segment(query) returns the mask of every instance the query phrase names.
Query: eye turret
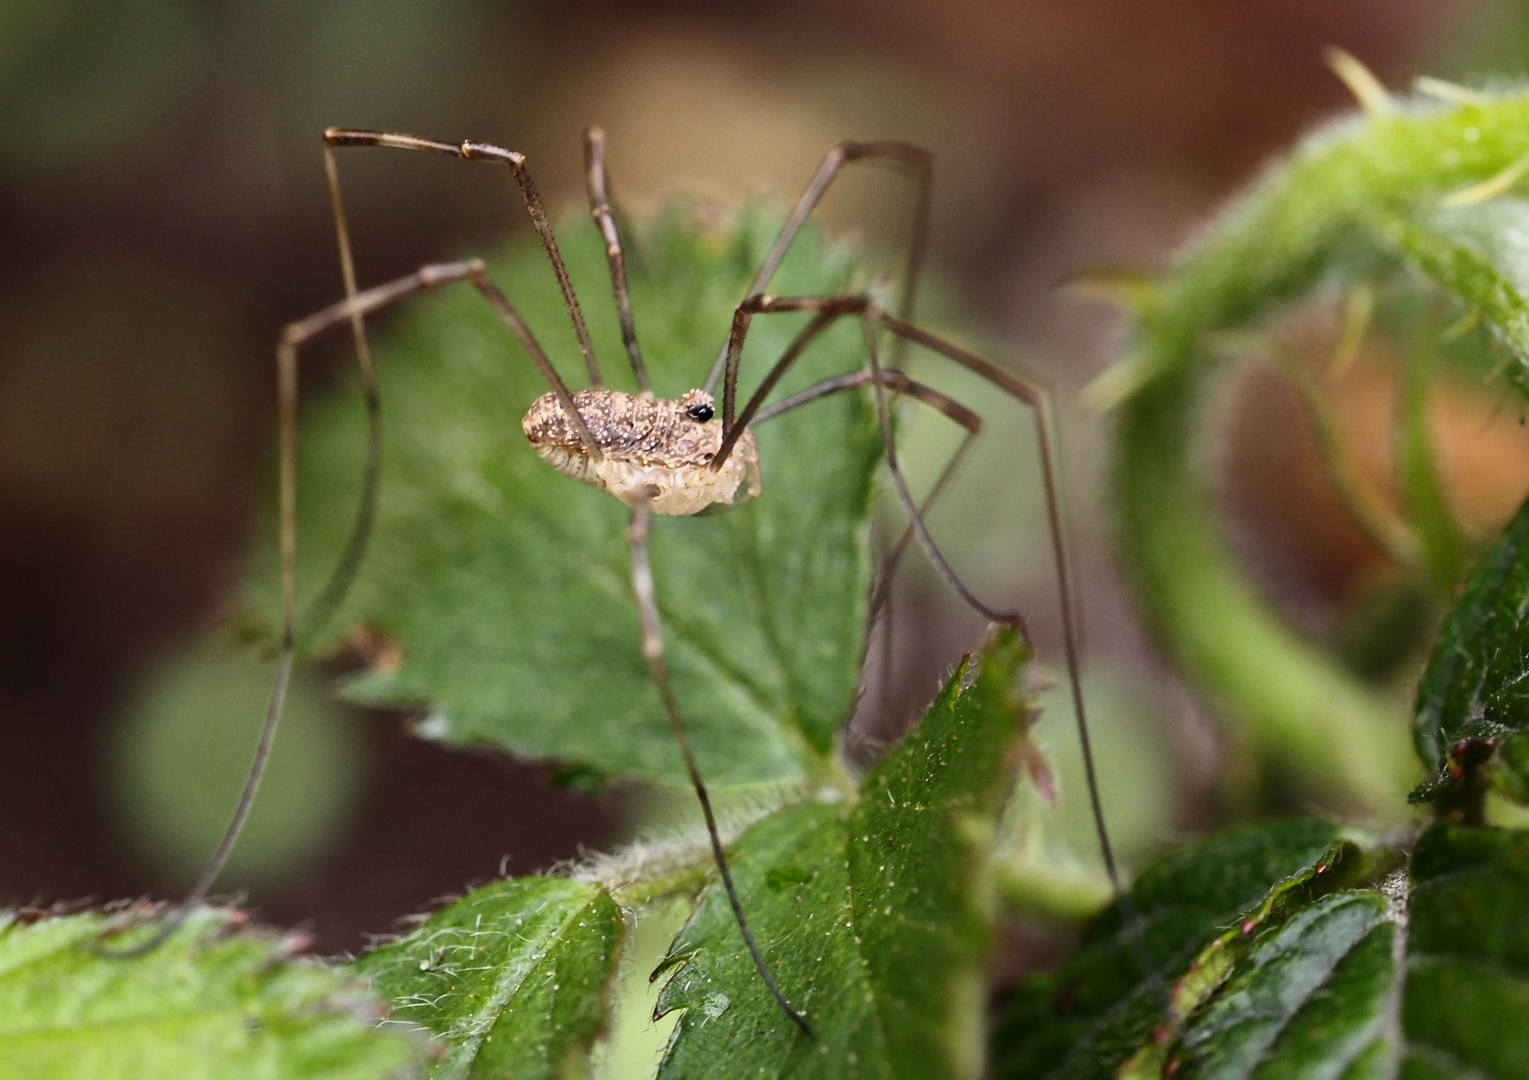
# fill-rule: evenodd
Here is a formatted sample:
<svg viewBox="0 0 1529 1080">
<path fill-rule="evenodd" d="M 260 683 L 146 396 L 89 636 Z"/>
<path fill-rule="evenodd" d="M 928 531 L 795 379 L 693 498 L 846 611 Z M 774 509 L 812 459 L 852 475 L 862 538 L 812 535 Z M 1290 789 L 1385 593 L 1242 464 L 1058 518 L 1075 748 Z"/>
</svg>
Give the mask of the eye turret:
<svg viewBox="0 0 1529 1080">
<path fill-rule="evenodd" d="M 686 415 L 694 421 L 705 423 L 714 417 L 714 407 L 710 402 L 701 401 L 693 404 L 685 409 Z"/>
</svg>

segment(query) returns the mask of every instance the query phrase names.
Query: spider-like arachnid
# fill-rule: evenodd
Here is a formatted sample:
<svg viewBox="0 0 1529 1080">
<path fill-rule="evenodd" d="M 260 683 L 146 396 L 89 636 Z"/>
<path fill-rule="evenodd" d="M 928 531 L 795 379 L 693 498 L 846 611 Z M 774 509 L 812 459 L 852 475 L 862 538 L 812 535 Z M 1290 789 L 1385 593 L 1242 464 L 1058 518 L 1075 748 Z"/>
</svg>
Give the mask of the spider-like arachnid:
<svg viewBox="0 0 1529 1080">
<path fill-rule="evenodd" d="M 1051 441 L 1050 399 L 1038 381 L 987 361 L 909 322 L 927 231 L 932 161 L 927 151 L 899 142 L 846 142 L 829 149 L 734 311 L 730 331 L 703 385 L 674 398 L 655 397 L 638 339 L 629 295 L 626 260 L 609 194 L 603 136 L 597 128 L 585 133 L 586 179 L 591 213 L 603 239 L 621 332 L 637 393 L 606 388 L 562 254 L 521 154 L 477 142 L 445 143 L 400 134 L 332 129 L 324 133 L 325 157 L 347 298 L 285 328 L 278 344 L 281 638 L 276 680 L 254 763 L 223 841 L 179 912 L 199 903 L 215 881 L 250 807 L 278 721 L 298 637 L 296 594 L 297 494 L 297 363 L 299 350 L 329 329 L 351 325 L 368 409 L 369 436 L 363 492 L 350 537 L 332 578 L 306 615 L 305 627 L 324 621 L 336 609 L 358 568 L 376 515 L 381 421 L 364 317 L 420 292 L 463 282 L 475 288 L 520 343 L 550 388 L 527 411 L 521 427 L 538 455 L 558 471 L 614 495 L 631 510 L 627 541 L 644 659 L 703 813 L 716 866 L 754 965 L 782 1009 L 809 1036 L 811 1031 L 789 988 L 778 986 L 752 934 L 730 871 L 705 783 L 683 721 L 686 703 L 673 691 L 648 544 L 652 515 L 712 515 L 762 496 L 770 487 L 761 465 L 755 427 L 824 398 L 867 389 L 873 401 L 884 461 L 908 528 L 885 555 L 872 602 L 873 611 L 902 552 L 915 537 L 941 575 L 966 603 L 989 620 L 1025 631 L 1019 614 L 994 609 L 975 596 L 953 571 L 925 526 L 924 517 L 984 424 L 970 408 L 907 375 L 896 364 L 907 346 L 918 346 L 975 374 L 1033 411 L 1062 612 L 1066 661 L 1102 854 L 1118 898 L 1124 901 L 1101 812 L 1079 680 L 1078 634 Z M 527 325 L 479 260 L 432 264 L 380 286 L 358 290 L 334 152 L 340 147 L 378 147 L 428 152 L 508 167 L 550 262 L 587 369 L 589 388 L 570 392 Z M 895 315 L 867 294 L 776 296 L 767 291 L 792 242 L 844 165 L 873 158 L 900 164 L 918 177 L 917 214 L 905 278 Z M 909 397 L 961 426 L 966 435 L 921 506 L 913 497 L 899 467 L 889 397 Z M 864 344 L 865 366 L 828 377 L 775 402 L 768 401 L 787 372 L 834 323 L 858 322 Z M 756 319 L 797 312 L 808 317 L 745 402 L 739 400 L 739 370 L 745 341 Z M 882 334 L 893 342 L 885 364 L 877 348 Z"/>
</svg>

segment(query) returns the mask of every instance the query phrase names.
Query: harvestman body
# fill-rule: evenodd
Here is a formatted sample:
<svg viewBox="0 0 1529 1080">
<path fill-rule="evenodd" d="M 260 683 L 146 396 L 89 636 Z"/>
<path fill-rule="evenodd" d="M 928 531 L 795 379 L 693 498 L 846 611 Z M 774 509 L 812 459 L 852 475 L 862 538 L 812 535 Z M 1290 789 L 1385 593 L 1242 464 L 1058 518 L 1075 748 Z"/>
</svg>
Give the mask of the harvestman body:
<svg viewBox="0 0 1529 1080">
<path fill-rule="evenodd" d="M 562 473 L 613 494 L 631 508 L 645 502 L 654 514 L 691 516 L 717 506 L 731 506 L 758 496 L 763 488 L 754 433 L 746 430 L 720 468 L 710 468 L 722 444 L 721 424 L 713 423 L 715 411 L 711 394 L 694 389 L 676 402 L 599 388 L 573 393 L 573 401 L 603 456 L 592 459 L 554 393 L 549 392 L 532 404 L 522 423 L 525 435 L 540 457 Z"/>
<path fill-rule="evenodd" d="M 363 494 L 349 541 L 333 576 L 303 618 L 305 630 L 325 621 L 342 598 L 359 566 L 375 515 L 380 436 L 377 393 L 363 317 L 424 290 L 467 281 L 491 304 L 551 387 L 530 407 L 522 425 L 537 454 L 563 474 L 608 491 L 632 509 L 629 543 L 644 655 L 702 809 L 715 861 L 742 936 L 763 980 L 787 1016 L 810 1038 L 811 1027 L 774 980 L 749 929 L 667 672 L 662 633 L 647 550 L 649 517 L 653 513 L 682 516 L 721 511 L 759 496 L 763 486 L 753 425 L 830 395 L 869 386 L 873 392 L 888 471 L 910 526 L 884 559 L 872 605 L 879 603 L 895 563 L 914 536 L 957 594 L 988 619 L 1025 631 L 1021 617 L 985 606 L 953 573 L 922 520 L 982 428 L 982 419 L 965 406 L 879 362 L 877 331 L 887 331 L 897 340 L 893 361 L 908 343 L 925 348 L 977 374 L 1033 410 L 1059 586 L 1067 665 L 1101 852 L 1142 968 L 1161 993 L 1119 879 L 1103 820 L 1081 692 L 1076 624 L 1064 532 L 1052 459 L 1049 398 L 1038 382 L 992 364 L 909 323 L 927 229 L 932 161 L 927 151 L 899 142 L 840 143 L 826 154 L 741 303 L 705 385 L 673 400 L 653 396 L 630 309 L 624 256 L 608 193 L 603 134 L 596 128 L 585 132 L 586 179 L 591 213 L 604 238 L 623 341 L 640 392 L 634 395 L 604 388 L 581 311 L 549 223 L 521 154 L 486 144 L 438 142 L 400 134 L 332 129 L 324 133 L 324 153 L 347 299 L 285 328 L 278 345 L 280 409 L 280 528 L 283 636 L 275 683 L 252 769 L 222 842 L 185 901 L 135 953 L 155 947 L 210 890 L 249 811 L 278 722 L 299 630 L 295 602 L 297 352 L 303 345 L 336 326 L 351 325 L 369 414 L 368 456 Z M 478 260 L 427 265 L 410 275 L 363 291 L 357 289 L 334 149 L 350 145 L 415 150 L 506 166 L 510 170 L 556 276 L 585 361 L 591 388 L 570 393 L 530 331 Z M 764 291 L 797 232 L 845 163 L 876 158 L 909 167 L 919 178 L 914 236 L 896 318 L 865 296 L 775 297 Z M 889 391 L 928 405 L 967 431 L 921 508 L 914 503 L 898 466 L 888 402 Z M 765 408 L 764 402 L 793 363 L 826 328 L 844 317 L 858 319 L 863 327 L 867 367 L 820 383 Z M 752 318 L 787 312 L 812 314 L 741 410 L 737 406 L 738 367 Z M 720 415 L 713 393 L 722 382 Z"/>
</svg>

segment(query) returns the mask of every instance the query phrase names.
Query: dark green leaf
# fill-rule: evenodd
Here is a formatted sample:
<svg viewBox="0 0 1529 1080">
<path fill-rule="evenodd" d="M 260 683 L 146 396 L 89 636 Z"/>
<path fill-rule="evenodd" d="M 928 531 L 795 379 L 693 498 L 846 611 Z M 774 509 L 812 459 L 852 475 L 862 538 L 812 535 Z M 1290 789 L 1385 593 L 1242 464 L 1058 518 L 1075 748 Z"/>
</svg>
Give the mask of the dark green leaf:
<svg viewBox="0 0 1529 1080">
<path fill-rule="evenodd" d="M 353 681 L 351 695 L 370 702 L 431 706 L 419 734 L 456 743 L 478 743 L 585 767 L 594 774 L 679 780 L 681 764 L 641 655 L 625 535 L 629 512 L 613 498 L 556 473 L 536 457 L 520 430 L 519 417 L 547 387 L 481 297 L 461 288 L 415 303 L 378 350 L 386 445 L 377 531 L 351 598 L 333 622 L 337 633 L 360 622 L 399 643 L 402 661 Z M 704 774 L 715 783 L 800 778 L 828 749 L 851 704 L 862 650 L 869 565 L 865 523 L 879 451 L 872 404 L 857 394 L 839 394 L 758 429 L 766 492 L 751 504 L 714 517 L 655 521 L 652 554 L 676 691 Z M 700 229 L 683 209 L 665 214 L 634 259 L 632 294 L 637 327 L 659 393 L 675 397 L 700 383 L 730 326 L 731 311 L 775 234 L 776 218 L 750 211 L 719 233 Z M 311 411 L 300 443 L 302 595 L 311 596 L 337 558 L 353 514 L 363 451 L 362 412 L 352 392 Z M 529 241 L 492 266 L 492 273 L 575 387 L 582 384 L 578 352 L 544 254 Z M 559 234 L 610 384 L 628 387 L 602 243 L 586 220 Z M 782 294 L 835 293 L 848 281 L 849 260 L 810 230 L 801 235 L 771 288 Z M 809 351 L 778 392 L 864 366 L 859 327 L 846 322 Z M 747 390 L 803 322 L 794 315 L 756 318 L 744 357 Z"/>
<path fill-rule="evenodd" d="M 1252 1076 L 1256 1066 L 1276 1064 L 1285 1076 L 1343 1075 L 1358 1062 L 1369 1062 L 1378 1043 L 1385 1049 L 1385 1026 L 1393 982 L 1393 940 L 1398 927 L 1387 919 L 1387 899 L 1378 892 L 1342 892 L 1317 901 L 1262 938 L 1237 973 L 1187 1026 L 1169 1059 L 1171 1075 L 1224 1078 Z"/>
<path fill-rule="evenodd" d="M 1392 875 L 1383 889 L 1290 895 L 1297 906 L 1266 926 L 1244 925 L 1202 952 L 1196 972 L 1219 970 L 1209 994 L 1185 994 L 1188 978 L 1176 988 L 1175 1000 L 1188 1014 L 1144 1038 L 1121 1076 L 1133 1080 L 1151 1077 L 1367 1078 L 1404 1077 L 1529 1077 L 1529 1030 L 1522 1021 L 1529 1007 L 1529 834 L 1438 822 L 1423 835 L 1412 854 L 1408 882 Z"/>
<path fill-rule="evenodd" d="M 785 995 L 807 1014 L 816 1038 L 808 1041 L 782 1014 L 756 975 L 721 890 L 713 888 L 673 945 L 660 971 L 678 968 L 660 996 L 659 1013 L 685 1008 L 660 1075 L 667 1078 L 759 1075 L 838 1078 L 847 1075 L 923 1078 L 972 1075 L 981 1065 L 984 964 L 991 914 L 981 879 L 994 817 L 1011 782 L 1012 747 L 1021 730 L 1015 683 L 1025 654 L 1012 634 L 1005 634 L 985 655 L 973 684 L 963 664 L 916 728 L 865 778 L 853 807 L 828 804 L 797 806 L 753 827 L 735 846 L 733 869 L 754 932 Z"/>
<path fill-rule="evenodd" d="M 1457 748 L 1476 740 L 1495 740 L 1529 728 L 1529 693 L 1521 675 L 1529 663 L 1529 625 L 1523 617 L 1529 606 L 1529 503 L 1525 504 L 1494 546 L 1483 556 L 1449 615 L 1418 691 L 1413 734 L 1420 757 L 1437 775 L 1414 793 L 1414 800 L 1429 800 L 1453 780 L 1451 758 Z"/>
<path fill-rule="evenodd" d="M 1401 1007 L 1401 1022 L 1406 1041 L 1405 1075 L 1529 1077 L 1529 952 L 1529 833 L 1494 829 L 1470 829 L 1440 821 L 1421 838 L 1413 854 L 1407 926 L 1407 977 Z"/>
<path fill-rule="evenodd" d="M 1054 973 L 1029 980 L 1009 993 L 993 1038 L 993 1075 L 1027 1079 L 1111 1077 L 1163 1020 L 1163 1007 L 1140 969 L 1116 909 L 1112 906 L 1095 919 L 1078 951 Z M 1146 868 L 1131 891 L 1148 952 L 1165 981 L 1185 975 L 1196 955 L 1228 927 L 1239 927 L 1256 904 L 1282 883 L 1287 887 L 1308 881 L 1341 834 L 1331 822 L 1304 818 L 1220 835 L 1175 851 Z M 1284 912 L 1275 903 L 1256 919 Z"/>
<path fill-rule="evenodd" d="M 295 958 L 287 944 L 263 934 L 233 931 L 241 919 L 230 910 L 201 908 L 166 943 L 141 957 L 117 960 L 91 949 L 109 920 L 98 912 L 30 919 L 11 913 L 0 916 L 0 1078 L 7 1080 L 141 1080 L 154 1077 L 217 1080 L 292 1077 L 356 1080 L 394 1075 L 404 1063 L 418 1056 L 419 1042 L 374 1026 L 380 1009 L 352 980 L 314 961 Z M 151 929 L 124 932 L 116 943 L 129 945 Z"/>
<path fill-rule="evenodd" d="M 478 890 L 427 920 L 416 931 L 361 958 L 354 966 L 392 1006 L 392 1021 L 417 1024 L 442 1039 L 449 1051 L 428 1073 L 439 1080 L 471 1076 L 560 1077 L 577 1068 L 595 1038 L 606 1031 L 609 987 L 614 976 L 623 929 L 621 913 L 603 888 L 560 878 L 531 878 L 501 881 Z"/>
</svg>

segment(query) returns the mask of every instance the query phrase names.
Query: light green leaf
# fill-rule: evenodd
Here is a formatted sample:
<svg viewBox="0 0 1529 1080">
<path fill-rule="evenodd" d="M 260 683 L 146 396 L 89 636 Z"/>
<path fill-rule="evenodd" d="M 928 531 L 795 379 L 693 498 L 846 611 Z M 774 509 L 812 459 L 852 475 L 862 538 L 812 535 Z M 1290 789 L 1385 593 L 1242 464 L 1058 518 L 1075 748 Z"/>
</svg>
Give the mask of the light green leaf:
<svg viewBox="0 0 1529 1080">
<path fill-rule="evenodd" d="M 963 664 L 916 728 L 864 779 L 855 805 L 805 805 L 775 815 L 751 829 L 733 848 L 734 873 L 753 931 L 782 990 L 812 1024 L 815 1039 L 806 1039 L 782 1013 L 756 974 L 721 889 L 713 888 L 675 942 L 659 971 L 675 971 L 659 998 L 658 1014 L 685 1008 L 659 1075 L 664 1078 L 738 1076 L 938 1078 L 975 1075 L 981 1070 L 985 956 L 992 921 L 984 868 L 995 816 L 1011 781 L 1012 748 L 1022 729 L 1014 682 L 1027 655 L 1012 634 L 1004 634 L 984 655 L 974 681 Z"/>
<path fill-rule="evenodd" d="M 1357 116 L 1315 132 L 1272 168 L 1187 249 L 1139 313 L 1133 342 L 1112 381 L 1120 391 L 1114 452 L 1114 509 L 1121 561 L 1155 630 L 1179 667 L 1238 725 L 1248 746 L 1282 763 L 1285 772 L 1324 784 L 1377 814 L 1396 814 L 1397 795 L 1415 782 L 1414 764 L 1397 737 L 1395 706 L 1306 640 L 1260 593 L 1227 545 L 1203 467 L 1204 407 L 1218 399 L 1210 383 L 1225 367 L 1206 345 L 1220 333 L 1264 326 L 1295 302 L 1338 284 L 1376 285 L 1394 274 L 1401 256 L 1408 258 L 1494 327 L 1517 350 L 1526 345 L 1521 232 L 1502 227 L 1523 217 L 1522 206 L 1506 201 L 1451 208 L 1444 203 L 1452 194 L 1509 175 L 1529 156 L 1529 94 L 1515 90 L 1476 94 L 1469 103 L 1403 102 L 1379 115 Z"/>
<path fill-rule="evenodd" d="M 375 536 L 350 600 L 333 621 L 335 635 L 358 623 L 380 631 L 401 646 L 401 664 L 354 680 L 350 695 L 369 702 L 431 707 L 419 733 L 453 743 L 487 744 L 528 757 L 558 760 L 601 776 L 678 780 L 684 773 L 640 651 L 625 535 L 629 512 L 612 497 L 557 474 L 537 458 L 520 431 L 519 418 L 546 386 L 481 297 L 461 289 L 416 301 L 377 347 L 385 430 L 381 501 Z M 879 450 L 872 403 L 858 394 L 839 394 L 758 429 L 765 490 L 761 499 L 713 518 L 656 520 L 651 547 L 674 684 L 704 774 L 714 783 L 798 779 L 826 754 L 851 705 L 863 648 L 869 573 L 866 520 Z M 650 233 L 633 240 L 632 296 L 637 328 L 659 393 L 674 397 L 699 384 L 728 331 L 732 311 L 779 226 L 774 216 L 751 210 L 718 231 L 703 229 L 683 206 L 664 214 Z M 312 596 L 337 559 L 354 512 L 364 444 L 361 406 L 346 391 L 308 413 L 300 441 L 301 596 Z M 583 383 L 572 333 L 543 252 L 527 240 L 490 269 L 575 388 Z M 586 220 L 559 232 L 610 385 L 628 387 L 601 240 Z M 808 229 L 799 239 L 771 287 L 781 295 L 840 292 L 849 280 L 849 259 Z M 784 393 L 864 365 L 859 327 L 844 323 L 813 347 L 779 389 Z M 743 387 L 751 388 L 801 324 L 797 316 L 756 318 L 745 353 Z M 267 613 L 274 567 L 262 573 Z"/>
<path fill-rule="evenodd" d="M 379 1008 L 353 980 L 315 961 L 293 957 L 289 944 L 262 933 L 236 930 L 243 918 L 229 909 L 200 908 L 165 944 L 141 957 L 117 960 L 92 950 L 109 918 L 97 912 L 33 918 L 13 912 L 0 916 L 0 1077 L 4 1080 L 146 1080 L 152 1078 L 223 1080 L 292 1077 L 354 1080 L 395 1075 L 406 1062 L 419 1057 L 420 1041 L 375 1028 Z M 127 946 L 153 930 L 147 927 L 122 934 L 114 943 Z"/>
<path fill-rule="evenodd" d="M 1489 323 L 1516 358 L 1517 382 L 1521 384 L 1529 348 L 1529 201 L 1514 197 L 1501 197 L 1465 206 L 1442 205 L 1426 201 L 1388 211 L 1377 209 L 1368 222 L 1374 232 L 1419 270 Z"/>
<path fill-rule="evenodd" d="M 577 1071 L 593 1040 L 605 1032 L 608 1022 L 608 997 L 624 932 L 621 913 L 603 888 L 559 878 L 527 878 L 497 882 L 476 891 L 425 921 L 415 931 L 362 957 L 354 966 L 393 1007 L 390 1023 L 415 1023 L 439 1037 L 449 1050 L 428 1072 L 436 1080 L 473 1076 L 562 1077 Z"/>
</svg>

